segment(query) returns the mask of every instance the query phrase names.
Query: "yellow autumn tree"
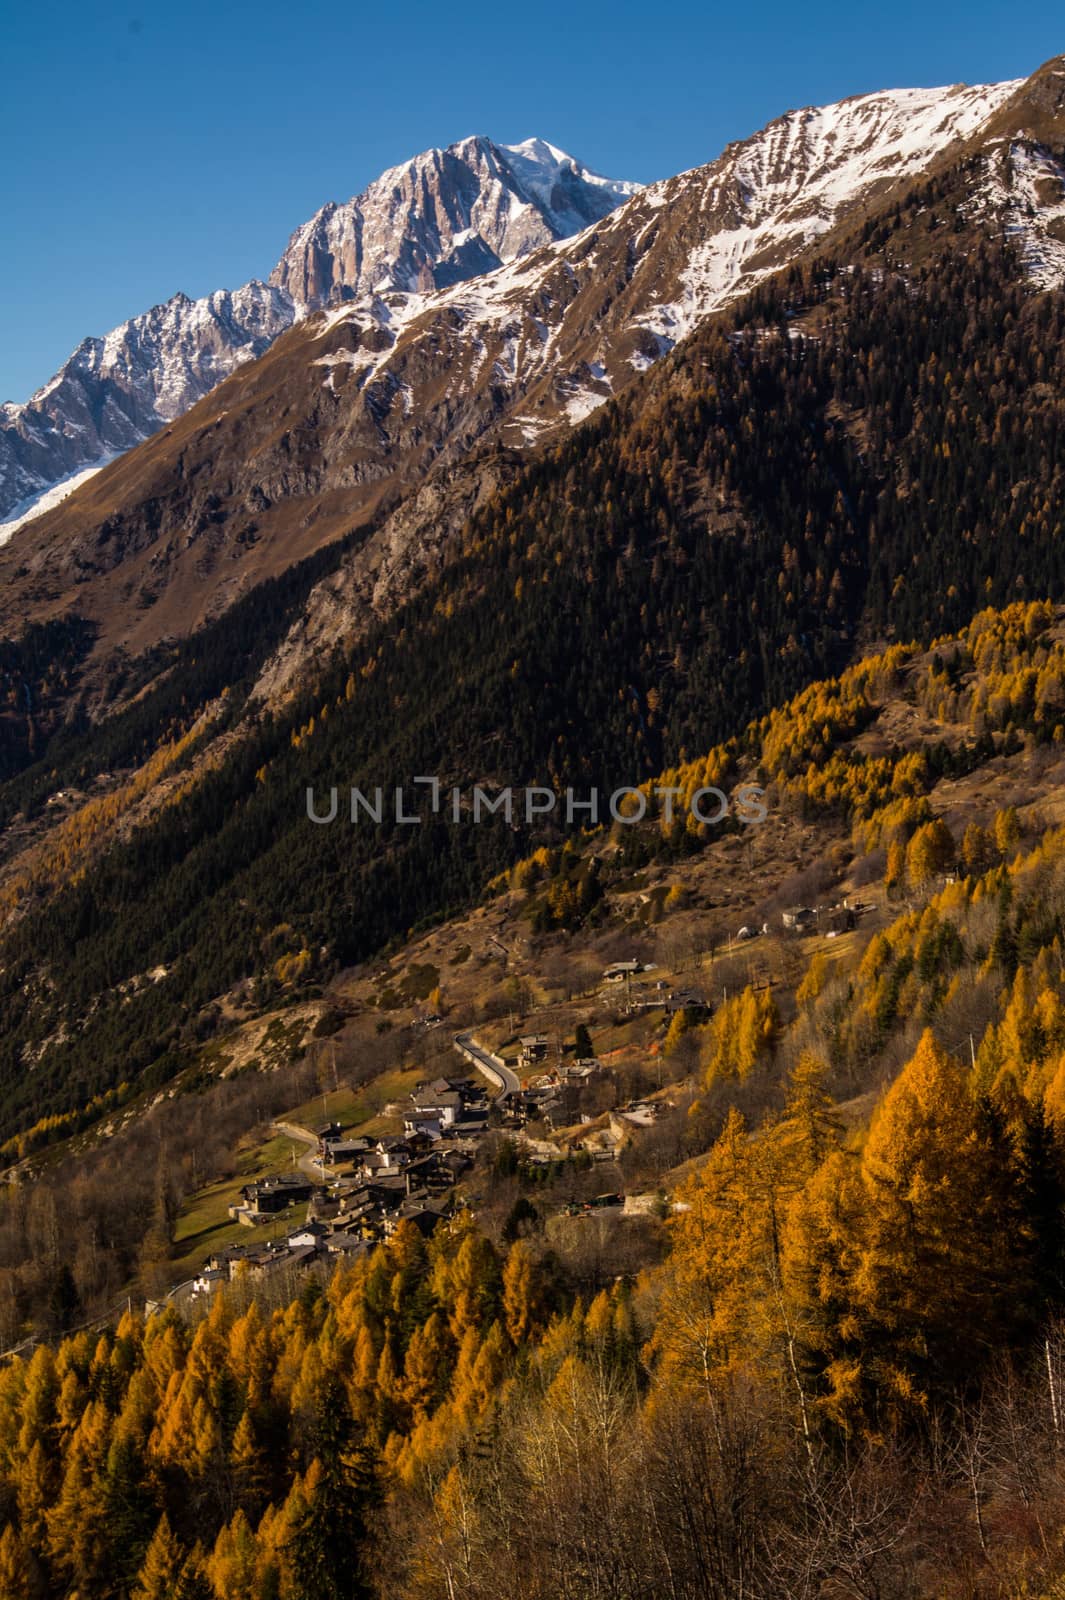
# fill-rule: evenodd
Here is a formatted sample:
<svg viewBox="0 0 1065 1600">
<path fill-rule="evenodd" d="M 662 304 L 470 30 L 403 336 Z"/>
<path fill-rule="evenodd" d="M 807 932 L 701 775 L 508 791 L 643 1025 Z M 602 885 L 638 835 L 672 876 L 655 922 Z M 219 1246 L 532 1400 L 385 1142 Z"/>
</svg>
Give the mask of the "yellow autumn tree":
<svg viewBox="0 0 1065 1600">
<path fill-rule="evenodd" d="M 949 829 L 940 817 L 916 829 L 906 851 L 906 874 L 912 886 L 919 888 L 932 881 L 952 865 L 954 857 L 954 841 Z"/>
<path fill-rule="evenodd" d="M 681 1041 L 690 1028 L 690 1023 L 686 1012 L 683 1008 L 676 1011 L 672 1018 L 663 1043 L 663 1053 L 667 1056 L 672 1056 L 676 1053 Z"/>
<path fill-rule="evenodd" d="M 488 1544 L 483 1526 L 483 1511 L 461 1468 L 454 1464 L 448 1471 L 433 1497 L 429 1521 L 429 1537 L 420 1543 L 412 1575 L 412 1592 L 416 1600 L 429 1600 L 439 1594 L 454 1595 L 477 1592 L 487 1574 Z"/>
<path fill-rule="evenodd" d="M 513 1344 L 522 1345 L 531 1338 L 540 1321 L 543 1307 L 543 1294 L 537 1262 L 527 1241 L 519 1239 L 510 1248 L 503 1270 L 503 1308 L 506 1331 Z"/>
<path fill-rule="evenodd" d="M 889 894 L 904 885 L 906 874 L 906 851 L 904 845 L 898 840 L 894 840 L 888 845 L 885 872 L 885 886 Z"/>
<path fill-rule="evenodd" d="M 808 1179 L 841 1143 L 842 1122 L 825 1087 L 827 1066 L 815 1053 L 807 1050 L 802 1053 L 790 1076 L 784 1113 L 771 1136 L 781 1154 L 788 1184 L 796 1188 Z"/>
<path fill-rule="evenodd" d="M 779 1023 L 778 1011 L 769 989 L 759 990 L 747 985 L 741 993 L 725 1002 L 718 1010 L 709 1029 L 709 1040 L 705 1064 L 705 1080 L 708 1085 L 720 1078 L 744 1078 L 751 1072 L 762 1054 L 771 1048 L 775 1040 Z"/>
<path fill-rule="evenodd" d="M 680 1192 L 681 1211 L 673 1225 L 671 1262 L 661 1310 L 650 1345 L 664 1373 L 682 1383 L 709 1384 L 716 1370 L 754 1354 L 753 1338 L 767 1269 L 773 1253 L 771 1210 L 767 1188 L 760 1180 L 758 1156 L 739 1111 L 731 1110 L 719 1138 L 699 1172 Z"/>
<path fill-rule="evenodd" d="M 186 1557 L 184 1550 L 172 1530 L 165 1511 L 158 1523 L 145 1555 L 131 1600 L 173 1600 Z"/>
<path fill-rule="evenodd" d="M 1015 807 L 1010 806 L 997 811 L 994 818 L 993 829 L 995 846 L 1002 860 L 1007 862 L 1013 859 L 1020 840 L 1021 832 L 1018 814 Z"/>
<path fill-rule="evenodd" d="M 988 870 L 993 863 L 994 853 L 994 843 L 988 831 L 975 822 L 970 822 L 966 828 L 961 842 L 960 858 L 963 869 L 969 875 L 977 876 Z"/>
<path fill-rule="evenodd" d="M 217 1600 L 259 1600 L 257 1571 L 259 1551 L 255 1535 L 243 1510 L 238 1509 L 231 1521 L 220 1530 L 214 1546 L 205 1563 L 205 1574 Z"/>
<path fill-rule="evenodd" d="M 867 1349 L 867 1320 L 857 1298 L 856 1283 L 866 1250 L 866 1197 L 858 1157 L 837 1147 L 828 1154 L 789 1203 L 783 1227 L 781 1245 L 783 1293 L 790 1307 L 795 1337 L 795 1364 L 805 1386 L 810 1418 L 822 1414 L 844 1430 L 860 1427 L 872 1380 Z"/>
<path fill-rule="evenodd" d="M 453 1347 L 449 1337 L 445 1318 L 435 1310 L 426 1321 L 414 1330 L 406 1350 L 402 1381 L 398 1388 L 403 1400 L 410 1409 L 415 1423 L 423 1419 L 442 1395 L 446 1386 L 446 1377 Z"/>
<path fill-rule="evenodd" d="M 17 1532 L 13 1523 L 7 1521 L 0 1535 L 0 1600 L 32 1600 L 43 1591 L 43 1582 L 32 1547 L 25 1537 Z"/>
<path fill-rule="evenodd" d="M 973 1102 L 966 1069 L 926 1030 L 913 1057 L 888 1091 L 874 1117 L 861 1162 L 866 1202 L 860 1260 L 852 1280 L 856 1302 L 890 1339 L 891 1355 L 885 1358 L 884 1376 L 899 1401 L 909 1400 L 931 1370 L 964 1370 L 975 1346 L 1015 1321 L 1025 1304 L 1027 1243 L 1018 1200 L 1018 1175 L 1011 1163 L 1011 1142 Z"/>
</svg>

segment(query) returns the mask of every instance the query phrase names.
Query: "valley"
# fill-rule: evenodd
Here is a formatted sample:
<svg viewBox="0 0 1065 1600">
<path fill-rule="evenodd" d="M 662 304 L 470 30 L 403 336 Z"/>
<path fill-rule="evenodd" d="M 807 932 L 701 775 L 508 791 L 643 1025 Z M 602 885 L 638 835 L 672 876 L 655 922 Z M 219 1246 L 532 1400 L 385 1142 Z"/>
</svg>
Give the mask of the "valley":
<svg viewBox="0 0 1065 1600">
<path fill-rule="evenodd" d="M 186 1079 L 107 1118 L 109 1126 L 31 1148 L 8 1184 L 4 1223 L 40 1243 L 5 1287 L 26 1309 L 51 1251 L 58 1275 L 44 1311 L 79 1384 L 94 1382 L 84 1359 L 126 1347 L 154 1362 L 140 1329 L 167 1329 L 180 1377 L 156 1410 L 169 1429 L 205 1361 L 237 1375 L 249 1338 L 285 1394 L 289 1340 L 312 1339 L 283 1422 L 249 1421 L 211 1470 L 238 1506 L 201 1557 L 180 1517 L 207 1469 L 160 1432 L 135 1448 L 178 1475 L 172 1557 L 225 1583 L 236 1537 L 259 1569 L 300 1587 L 306 1568 L 255 1516 L 268 1483 L 243 1477 L 273 1428 L 298 1441 L 299 1407 L 331 1392 L 315 1363 L 338 1340 L 340 1371 L 350 1362 L 355 1438 L 383 1438 L 389 1508 L 375 1535 L 374 1575 L 409 1583 L 412 1547 L 390 1518 L 426 1504 L 455 1536 L 439 1466 L 472 1497 L 488 1493 L 471 1461 L 499 1470 L 515 1404 L 522 1437 L 612 1398 L 621 1411 L 601 1447 L 616 1464 L 622 1423 L 650 1425 L 638 1396 L 652 1373 L 658 1403 L 680 1398 L 701 1430 L 708 1359 L 718 1400 L 767 1372 L 770 1386 L 734 1396 L 786 1451 L 788 1399 L 772 1400 L 774 1366 L 800 1360 L 788 1319 L 803 1318 L 799 1394 L 822 1431 L 890 1401 L 920 1420 L 925 1395 L 950 1393 L 958 1297 L 982 1309 L 972 1362 L 990 1324 L 1001 1350 L 1056 1292 L 1058 1166 L 1052 1150 L 1061 1109 L 1062 737 L 1054 708 L 1065 702 L 1065 609 L 1018 604 L 924 647 L 894 646 L 753 723 L 738 742 L 658 777 L 685 798 L 726 769 L 766 784 L 767 819 L 755 826 L 657 819 L 576 832 L 518 862 L 487 885 L 481 903 L 339 973 L 310 1001 L 287 971 L 282 1003 L 245 1021 L 246 995 L 229 994 L 223 1023 Z M 869 1443 L 844 1481 L 890 1497 L 877 1522 L 891 1534 L 867 1570 L 932 1582 L 969 1569 L 981 1535 L 954 1467 L 930 1464 L 904 1479 L 892 1445 Z M 1057 1493 L 1037 1368 L 981 1390 L 995 1432 L 980 1474 L 985 1541 L 1011 1571 L 1036 1559 L 1015 1518 L 1019 1494 L 1002 1428 L 1016 1403 L 1033 1483 L 1048 1516 Z M 94 1294 L 83 1230 L 99 1218 L 118 1163 L 148 1227 L 127 1244 L 130 1281 L 105 1234 L 95 1248 L 98 1291 L 111 1302 L 83 1327 Z M 880 1251 L 879 1209 L 908 1204 L 937 1276 L 887 1257 L 867 1288 L 847 1251 Z M 827 1582 L 865 1535 L 832 1524 L 793 1533 Z M 964 1235 L 943 1241 L 954 1200 L 911 1187 L 945 1166 L 953 1189 L 980 1163 Z M 562 1513 L 554 1496 L 527 1509 L 530 1570 L 545 1572 Z M 50 1346 L 19 1338 L 0 1379 L 17 1387 L 47 1376 Z M 832 1280 L 810 1283 L 805 1268 L 808 1229 L 843 1230 Z M 323 1508 L 371 1505 L 349 1468 L 320 1488 Z M 935 1100 L 963 1081 L 1010 1123 L 967 1124 L 966 1099 Z M 790 1545 L 781 1533 L 754 1543 L 766 1572 L 790 1571 Z M 1007 1183 L 1019 1230 L 997 1259 L 1002 1193 L 978 1184 Z M 801 1509 L 817 1503 L 838 1469 L 826 1460 L 803 1483 Z M 858 1325 L 820 1318 L 823 1295 L 851 1297 Z M 751 1469 L 711 1455 L 714 1481 L 748 1483 Z M 781 1206 L 780 1280 L 764 1251 L 776 1205 Z M 935 1515 L 950 1518 L 949 1542 L 929 1552 L 923 1529 Z M 145 1284 L 147 1322 L 115 1298 Z M 450 1546 L 417 1555 L 436 1576 L 451 1564 Z M 858 1182 L 838 1197 L 822 1219 L 820 1186 Z M 1030 1262 L 1025 1302 L 1015 1299 L 1017 1260 Z M 658 1458 L 641 1430 L 632 1468 Z M 898 1344 L 899 1305 L 918 1342 Z M 580 1385 L 572 1413 L 559 1410 L 568 1383 Z M 644 1502 L 625 1479 L 626 1518 Z M 49 1561 L 66 1557 L 57 1521 Z M 733 1435 L 739 1411 L 712 1413 Z M 770 1473 L 759 1493 L 790 1494 Z"/>
<path fill-rule="evenodd" d="M 1054 1600 L 1065 1582 L 1065 1320 L 1065 57 L 1026 76 L 969 88 L 887 90 L 784 113 L 705 164 L 647 185 L 604 178 L 547 141 L 468 138 L 405 162 L 297 229 L 267 283 L 172 302 L 86 343 L 27 406 L 3 408 L 0 484 L 5 502 L 54 497 L 0 540 L 0 1600 Z M 59 499 L 53 485 L 114 455 Z"/>
</svg>

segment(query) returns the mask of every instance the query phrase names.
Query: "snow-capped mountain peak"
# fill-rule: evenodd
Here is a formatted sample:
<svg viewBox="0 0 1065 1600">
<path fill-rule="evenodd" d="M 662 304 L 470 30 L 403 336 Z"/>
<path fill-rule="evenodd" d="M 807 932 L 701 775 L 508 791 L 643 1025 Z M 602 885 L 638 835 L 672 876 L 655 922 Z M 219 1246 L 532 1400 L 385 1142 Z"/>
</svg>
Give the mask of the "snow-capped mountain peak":
<svg viewBox="0 0 1065 1600">
<path fill-rule="evenodd" d="M 0 520 L 0 543 L 61 480 L 84 482 L 85 472 L 132 447 L 181 414 L 242 363 L 261 355 L 274 339 L 311 310 L 337 304 L 377 289 L 430 290 L 475 277 L 551 241 L 570 236 L 606 214 L 639 187 L 602 178 L 547 142 L 536 138 L 510 150 L 481 135 L 442 149 L 431 149 L 387 171 L 350 202 L 330 202 L 295 233 L 267 283 L 256 281 L 194 300 L 181 293 L 109 332 L 83 341 L 56 375 L 25 403 L 0 406 Z"/>
<path fill-rule="evenodd" d="M 329 203 L 295 233 L 269 281 L 287 292 L 301 311 L 331 306 L 373 289 L 396 288 L 410 292 L 444 287 L 488 271 L 556 239 L 568 237 L 603 217 L 640 187 L 604 178 L 538 137 L 516 146 L 500 145 L 483 135 L 472 135 L 443 149 L 433 148 L 385 172 L 358 195 L 343 204 Z"/>
<path fill-rule="evenodd" d="M 559 148 L 536 136 L 517 144 L 500 146 L 510 167 L 525 190 L 536 198 L 547 210 L 553 206 L 553 197 L 561 186 L 575 178 L 582 184 L 603 191 L 616 206 L 642 187 L 636 183 L 612 180 L 593 171 Z"/>
<path fill-rule="evenodd" d="M 273 294 L 300 325 L 152 447 L 112 466 L 0 552 L 0 580 L 17 596 L 76 594 L 78 614 L 99 621 L 111 643 L 135 652 L 218 611 L 266 574 L 358 526 L 369 530 L 357 558 L 307 611 L 316 618 L 286 650 L 284 674 L 336 643 L 367 608 L 386 614 L 461 532 L 473 506 L 517 468 L 518 452 L 560 434 L 629 385 L 701 321 L 790 263 L 862 250 L 859 217 L 884 227 L 915 198 L 913 181 L 945 175 L 958 226 L 942 230 L 945 249 L 959 232 L 1016 240 L 1018 268 L 1037 286 L 1061 280 L 1065 174 L 1061 161 L 1062 81 L 1043 74 L 1016 84 L 894 91 L 788 112 L 707 164 L 613 202 L 620 187 L 595 178 L 557 148 L 533 140 L 507 147 L 477 135 L 394 168 L 353 201 L 325 208 L 295 235 L 271 286 L 253 286 L 265 306 Z M 214 329 L 227 308 L 178 300 L 149 316 L 140 347 L 168 344 L 199 315 Z M 73 366 L 112 362 L 118 372 L 127 340 L 89 341 Z M 127 603 L 142 587 L 156 598 L 144 612 Z"/>
<path fill-rule="evenodd" d="M 239 365 L 260 355 L 294 320 L 293 304 L 283 292 L 254 280 L 235 291 L 221 290 L 195 301 L 182 292 L 101 336 L 83 339 L 61 370 L 23 405 L 7 403 L 0 410 L 0 519 L 0 541 L 39 507 L 40 498 L 66 480 L 71 487 L 85 480 L 88 471 L 139 443 L 186 410 Z"/>
<path fill-rule="evenodd" d="M 487 428 L 499 428 L 506 444 L 528 444 L 585 416 L 712 313 L 812 246 L 856 206 L 873 204 L 895 184 L 918 176 L 954 145 L 1014 152 L 988 167 L 982 199 L 1022 241 L 1034 277 L 1049 283 L 1063 270 L 1060 149 L 1017 138 L 1032 123 L 1058 128 L 1060 89 L 1045 71 L 1022 83 L 886 91 L 786 112 L 706 165 L 646 187 L 602 177 L 541 137 L 504 145 L 478 133 L 390 168 L 350 201 L 329 203 L 293 234 L 269 281 L 192 301 L 181 295 L 101 339 L 88 340 L 29 404 L 0 411 L 0 510 L 134 444 L 174 417 L 296 321 L 312 318 L 291 359 L 309 363 L 306 381 L 335 396 L 350 434 L 354 395 L 361 395 L 373 427 L 367 451 L 408 420 L 421 439 L 443 427 L 450 448 L 465 449 Z"/>
</svg>

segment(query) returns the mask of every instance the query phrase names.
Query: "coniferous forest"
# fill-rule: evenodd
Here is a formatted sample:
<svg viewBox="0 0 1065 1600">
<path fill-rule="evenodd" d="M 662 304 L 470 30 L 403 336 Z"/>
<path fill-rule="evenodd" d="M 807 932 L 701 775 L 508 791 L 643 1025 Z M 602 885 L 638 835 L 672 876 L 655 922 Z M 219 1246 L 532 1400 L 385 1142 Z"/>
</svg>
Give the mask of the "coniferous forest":
<svg viewBox="0 0 1065 1600">
<path fill-rule="evenodd" d="M 669 357 L 648 394 L 613 406 L 539 461 L 468 529 L 466 554 L 282 712 L 250 713 L 240 741 L 131 839 L 110 848 L 38 910 L 34 881 L 7 890 L 25 909 L 7 937 L 0 989 L 9 1023 L 0 1047 L 5 1136 L 23 1124 L 30 1101 L 40 1114 L 71 1110 L 128 1077 L 162 1082 L 177 1069 L 191 1019 L 223 987 L 256 971 L 262 937 L 285 922 L 297 949 L 324 950 L 319 975 L 366 956 L 397 932 L 463 904 L 530 842 L 501 824 L 465 830 L 439 825 L 370 832 L 308 823 L 305 790 L 392 789 L 423 772 L 449 783 L 539 783 L 609 789 L 643 780 L 739 731 L 750 718 L 859 654 L 862 638 L 927 638 L 965 621 L 981 604 L 1064 594 L 1060 493 L 1065 297 L 1027 294 L 1008 246 L 943 255 L 913 280 L 826 263 L 785 274 Z M 153 759 L 180 772 L 207 696 L 226 695 L 219 716 L 234 718 L 240 701 L 242 618 L 256 628 L 250 601 L 179 656 L 166 680 L 101 730 L 105 748 L 128 760 L 149 725 L 166 730 Z M 76 734 L 14 783 L 12 803 L 25 803 L 85 759 Z M 47 1052 L 47 1069 L 28 1083 L 19 1062 L 96 999 L 93 1018 Z M 269 596 L 260 650 L 312 578 L 300 572 Z M 92 843 L 92 813 L 39 870 L 44 886 L 63 879 L 65 858 Z M 136 999 L 116 997 L 116 985 L 159 963 L 173 972 L 166 985 Z M 52 997 L 41 1004 L 26 978 L 40 960 L 48 962 Z"/>
</svg>

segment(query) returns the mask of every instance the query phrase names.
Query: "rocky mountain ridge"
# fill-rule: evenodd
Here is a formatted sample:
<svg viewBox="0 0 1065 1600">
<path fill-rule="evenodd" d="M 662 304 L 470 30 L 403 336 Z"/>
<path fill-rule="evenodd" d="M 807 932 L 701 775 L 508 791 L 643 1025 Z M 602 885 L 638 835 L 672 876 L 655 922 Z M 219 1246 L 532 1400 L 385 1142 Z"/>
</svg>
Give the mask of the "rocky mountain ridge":
<svg viewBox="0 0 1065 1600">
<path fill-rule="evenodd" d="M 431 291 L 480 275 L 554 240 L 569 237 L 602 218 L 640 188 L 639 184 L 603 179 L 545 140 L 534 138 L 514 146 L 499 145 L 484 136 L 474 136 L 444 149 L 432 149 L 384 173 L 360 195 L 343 205 L 329 204 L 294 233 L 269 282 L 287 293 L 300 312 L 321 309 L 379 290 Z"/>
<path fill-rule="evenodd" d="M 352 529 L 369 530 L 333 587 L 320 632 L 313 605 L 306 620 L 307 641 L 331 638 L 410 591 L 489 486 L 515 471 L 529 448 L 565 431 L 637 379 L 701 321 L 898 191 L 955 151 L 979 150 L 968 203 L 991 229 L 1052 227 L 1061 195 L 1017 196 L 1008 150 L 1025 146 L 1019 131 L 1042 116 L 1035 101 L 1054 97 L 1052 65 L 1027 83 L 866 94 L 833 106 L 789 112 L 707 165 L 648 187 L 572 239 L 551 241 L 475 279 L 429 290 L 385 286 L 307 316 L 162 433 L 110 467 L 0 551 L 0 623 L 65 614 L 71 604 L 100 627 L 100 648 L 137 652 L 218 614 L 257 582 Z M 338 294 L 321 274 L 312 280 L 309 237 L 291 248 L 302 260 L 301 292 Z M 497 250 L 524 247 L 529 237 L 492 233 Z"/>
<path fill-rule="evenodd" d="M 348 203 L 327 205 L 295 233 L 267 283 L 256 281 L 193 300 L 183 293 L 120 325 L 102 338 L 87 338 L 53 378 L 25 403 L 0 407 L 0 520 L 0 540 L 35 513 L 42 496 L 76 475 L 98 468 L 172 422 L 245 362 L 262 355 L 277 336 L 309 313 L 377 287 L 433 288 L 487 271 L 545 243 L 575 234 L 636 191 L 638 185 L 603 178 L 540 138 L 507 148 L 477 136 L 422 154 L 382 175 Z"/>
</svg>

